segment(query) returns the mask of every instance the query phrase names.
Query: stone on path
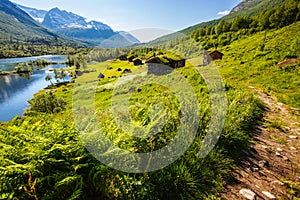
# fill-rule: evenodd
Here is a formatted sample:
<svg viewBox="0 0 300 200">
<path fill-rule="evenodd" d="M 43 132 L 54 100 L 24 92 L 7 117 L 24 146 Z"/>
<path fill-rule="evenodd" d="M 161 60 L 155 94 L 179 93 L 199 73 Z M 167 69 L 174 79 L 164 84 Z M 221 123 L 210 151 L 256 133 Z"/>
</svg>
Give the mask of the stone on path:
<svg viewBox="0 0 300 200">
<path fill-rule="evenodd" d="M 276 197 L 270 193 L 265 191 L 261 192 L 267 197 L 270 199 L 274 200 L 275 198 L 276 200 Z"/>
<path fill-rule="evenodd" d="M 298 139 L 298 136 L 289 136 L 290 139 Z"/>
<path fill-rule="evenodd" d="M 256 198 L 256 193 L 255 193 L 252 191 L 248 189 L 243 189 L 238 192 L 246 198 L 250 200 L 255 200 Z"/>
<path fill-rule="evenodd" d="M 277 148 L 278 153 L 279 152 L 280 152 L 284 151 L 280 148 Z"/>
<path fill-rule="evenodd" d="M 290 149 L 294 151 L 298 150 L 296 148 L 291 146 Z"/>
<path fill-rule="evenodd" d="M 283 186 L 286 185 L 282 182 L 277 180 L 275 182 L 274 180 L 271 184 Z"/>
</svg>

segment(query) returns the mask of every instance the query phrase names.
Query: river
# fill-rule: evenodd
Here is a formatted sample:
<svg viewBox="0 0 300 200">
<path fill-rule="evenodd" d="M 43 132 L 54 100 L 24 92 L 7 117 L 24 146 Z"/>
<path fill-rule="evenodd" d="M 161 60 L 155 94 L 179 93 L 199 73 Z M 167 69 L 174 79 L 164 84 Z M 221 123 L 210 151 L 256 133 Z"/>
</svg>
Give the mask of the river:
<svg viewBox="0 0 300 200">
<path fill-rule="evenodd" d="M 5 76 L 0 77 L 0 121 L 4 122 L 8 121 L 12 119 L 17 115 L 23 115 L 24 111 L 29 105 L 28 100 L 32 99 L 34 94 L 41 90 L 50 84 L 47 80 L 46 82 L 45 77 L 47 73 L 53 73 L 48 71 L 51 68 L 64 68 L 67 66 L 64 64 L 56 64 L 54 65 L 50 65 L 45 68 L 38 70 L 34 70 L 30 77 L 22 77 L 17 74 L 13 74 Z M 22 58 L 18 58 L 0 59 L 0 70 L 5 71 L 12 71 L 18 63 L 25 62 L 39 58 L 58 63 L 66 61 L 67 56 L 61 55 L 47 55 L 49 56 L 28 57 Z M 53 77 L 53 82 L 55 82 Z"/>
</svg>

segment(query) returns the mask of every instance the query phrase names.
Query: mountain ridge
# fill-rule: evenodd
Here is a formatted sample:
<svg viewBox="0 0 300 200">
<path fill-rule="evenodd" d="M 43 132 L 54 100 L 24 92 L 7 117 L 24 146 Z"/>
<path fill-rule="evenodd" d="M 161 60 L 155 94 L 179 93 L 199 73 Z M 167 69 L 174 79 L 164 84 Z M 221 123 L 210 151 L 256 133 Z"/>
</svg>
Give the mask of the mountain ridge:
<svg viewBox="0 0 300 200">
<path fill-rule="evenodd" d="M 7 43 L 12 40 L 14 40 L 26 42 L 26 40 L 33 40 L 42 42 L 49 42 L 49 40 L 58 44 L 63 43 L 74 44 L 78 42 L 70 38 L 66 38 L 66 37 L 55 33 L 49 30 L 42 26 L 37 22 L 33 19 L 25 12 L 13 3 L 8 0 L 1 0 L 0 3 L 0 43 Z"/>
<path fill-rule="evenodd" d="M 39 22 L 40 23 L 42 23 L 45 16 L 48 11 L 39 9 L 33 8 L 28 7 L 17 4 L 14 4 L 18 7 L 24 11 L 29 15 L 35 20 Z"/>
<path fill-rule="evenodd" d="M 115 31 L 108 25 L 98 21 L 93 20 L 89 21 L 85 18 L 77 14 L 61 9 L 57 7 L 53 8 L 48 11 L 28 7 L 16 4 L 20 8 L 24 10 L 28 14 L 37 21 L 43 26 L 57 33 L 73 38 L 80 40 L 89 44 L 89 46 L 117 47 L 123 47 L 135 45 L 140 43 L 140 41 L 128 32 L 122 31 Z"/>
</svg>

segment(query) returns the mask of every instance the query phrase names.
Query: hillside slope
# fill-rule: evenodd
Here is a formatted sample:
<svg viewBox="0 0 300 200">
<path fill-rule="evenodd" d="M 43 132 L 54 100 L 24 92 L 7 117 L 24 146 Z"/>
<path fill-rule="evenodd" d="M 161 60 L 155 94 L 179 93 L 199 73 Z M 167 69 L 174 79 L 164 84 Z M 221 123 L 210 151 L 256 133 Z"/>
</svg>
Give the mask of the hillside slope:
<svg viewBox="0 0 300 200">
<path fill-rule="evenodd" d="M 299 67 L 284 68 L 282 69 L 276 65 L 287 57 L 291 55 L 300 57 L 300 37 L 298 33 L 300 32 L 300 21 L 291 25 L 278 30 L 270 30 L 266 32 L 262 32 L 249 36 L 244 36 L 244 38 L 238 40 L 227 46 L 218 49 L 225 54 L 223 60 L 215 62 L 220 66 L 220 69 L 225 79 L 231 83 L 247 88 L 249 86 L 254 86 L 269 94 L 275 95 L 278 99 L 280 101 L 294 107 L 300 108 L 300 97 L 299 90 L 300 86 L 299 71 Z"/>
<path fill-rule="evenodd" d="M 18 35 L 26 37 L 31 33 L 35 36 L 48 36 L 52 37 L 56 36 L 55 34 L 42 27 L 36 22 L 27 14 L 12 3 L 10 1 L 6 0 L 1 0 L 0 5 L 0 10 L 1 36 L 11 35 L 9 34 L 16 33 L 16 35 Z"/>
</svg>

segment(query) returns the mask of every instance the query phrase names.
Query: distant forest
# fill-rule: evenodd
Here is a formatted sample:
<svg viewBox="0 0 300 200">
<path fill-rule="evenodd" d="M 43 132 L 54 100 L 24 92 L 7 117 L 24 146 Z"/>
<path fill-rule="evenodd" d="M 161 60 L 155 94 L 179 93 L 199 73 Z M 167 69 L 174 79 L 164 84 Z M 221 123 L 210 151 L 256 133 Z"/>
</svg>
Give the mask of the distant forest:
<svg viewBox="0 0 300 200">
<path fill-rule="evenodd" d="M 206 49 L 213 48 L 211 47 L 225 46 L 236 40 L 241 36 L 255 33 L 261 31 L 272 29 L 276 29 L 284 27 L 300 20 L 300 2 L 297 0 L 288 0 L 280 6 L 267 10 L 256 15 L 252 17 L 246 16 L 239 16 L 235 17 L 232 21 L 221 20 L 217 25 L 213 26 L 207 26 L 192 32 L 191 37 L 202 45 Z"/>
</svg>

